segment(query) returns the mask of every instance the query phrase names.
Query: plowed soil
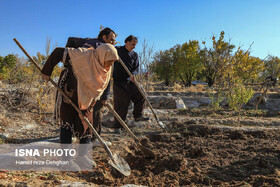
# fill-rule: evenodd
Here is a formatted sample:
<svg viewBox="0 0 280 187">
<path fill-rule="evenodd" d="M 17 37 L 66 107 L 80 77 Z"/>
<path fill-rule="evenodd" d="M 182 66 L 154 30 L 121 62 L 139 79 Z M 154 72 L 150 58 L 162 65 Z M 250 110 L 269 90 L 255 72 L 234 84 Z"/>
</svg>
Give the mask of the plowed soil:
<svg viewBox="0 0 280 187">
<path fill-rule="evenodd" d="M 91 171 L 77 172 L 30 172 L 26 171 L 16 172 L 0 172 L 0 186 L 16 185 L 27 186 L 39 186 L 74 185 L 94 186 L 98 185 L 103 186 L 121 186 L 127 184 L 150 186 L 280 186 L 280 147 L 279 143 L 280 139 L 279 126 L 261 127 L 249 126 L 236 126 L 238 125 L 227 126 L 219 124 L 214 124 L 213 118 L 201 115 L 199 120 L 181 111 L 172 115 L 160 115 L 160 119 L 164 119 L 168 130 L 162 131 L 153 120 L 136 127 L 132 127 L 132 130 L 138 137 L 143 146 L 153 151 L 156 156 L 153 159 L 144 155 L 127 134 L 117 135 L 113 133 L 113 129 L 103 126 L 102 138 L 112 142 L 111 151 L 120 154 L 127 162 L 131 168 L 131 175 L 127 177 L 120 174 L 108 164 L 108 156 L 102 147 L 94 148 L 93 157 L 98 166 Z M 49 128 L 46 124 L 44 134 L 47 137 L 52 137 L 47 134 Z M 260 118 L 249 117 L 251 121 L 260 122 Z M 279 116 L 274 116 L 273 119 L 263 119 L 275 121 L 279 120 Z M 59 135 L 57 131 L 52 136 Z M 51 128 L 55 128 L 52 124 Z"/>
<path fill-rule="evenodd" d="M 133 144 L 123 147 L 125 151 L 120 153 L 130 165 L 133 173 L 128 177 L 117 176 L 114 172 L 99 173 L 101 176 L 92 182 L 99 184 L 113 185 L 132 184 L 138 184 L 150 186 L 186 186 L 190 185 L 207 186 L 239 186 L 243 185 L 262 186 L 280 186 L 280 149 L 279 142 L 280 138 L 279 131 L 275 130 L 258 130 L 246 129 L 238 130 L 230 128 L 225 129 L 203 125 L 198 125 L 175 123 L 171 123 L 168 127 L 171 129 L 176 129 L 177 132 L 165 133 L 155 133 L 147 135 L 141 141 L 144 146 L 150 149 L 156 154 L 156 158 L 148 158 L 139 151 Z"/>
</svg>

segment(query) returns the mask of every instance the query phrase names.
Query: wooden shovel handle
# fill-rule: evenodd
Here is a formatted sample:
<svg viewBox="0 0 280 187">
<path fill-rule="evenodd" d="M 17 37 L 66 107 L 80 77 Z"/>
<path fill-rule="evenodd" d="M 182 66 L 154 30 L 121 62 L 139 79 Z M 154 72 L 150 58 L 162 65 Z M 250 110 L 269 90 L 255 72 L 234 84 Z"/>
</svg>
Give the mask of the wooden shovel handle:
<svg viewBox="0 0 280 187">
<path fill-rule="evenodd" d="M 134 80 L 134 83 L 144 98 L 152 112 L 158 124 L 161 128 L 165 129 L 164 126 L 161 125 L 159 119 L 156 114 L 152 106 L 147 97 L 147 95 L 144 90 L 140 87 L 137 81 L 138 80 Z M 119 61 L 123 67 L 129 75 L 131 77 L 132 75 L 128 68 L 127 68 L 125 64 L 119 56 Z"/>
<path fill-rule="evenodd" d="M 81 111 L 76 105 L 64 91 L 51 79 L 49 81 L 53 84 L 55 88 L 57 88 L 59 92 L 63 95 L 68 102 L 71 103 L 71 104 L 79 114 L 84 118 L 81 119 L 87 123 L 87 124 L 92 130 L 94 134 L 101 144 L 109 156 L 112 160 L 113 162 L 114 160 L 113 155 L 109 148 L 108 147 L 104 142 L 92 125 L 89 121 L 83 114 Z M 17 40 L 16 38 L 13 39 L 15 42 L 23 52 L 29 59 L 41 73 L 41 68 L 27 52 Z"/>
</svg>

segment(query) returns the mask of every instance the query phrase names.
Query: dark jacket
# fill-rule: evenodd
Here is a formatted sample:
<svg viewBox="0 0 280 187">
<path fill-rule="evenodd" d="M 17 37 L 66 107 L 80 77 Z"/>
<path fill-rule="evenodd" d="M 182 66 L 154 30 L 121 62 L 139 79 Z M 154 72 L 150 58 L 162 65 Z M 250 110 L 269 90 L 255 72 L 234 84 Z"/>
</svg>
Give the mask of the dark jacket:
<svg viewBox="0 0 280 187">
<path fill-rule="evenodd" d="M 133 75 L 137 75 L 139 70 L 139 63 L 138 54 L 134 51 L 130 51 L 130 52 L 124 47 L 126 46 L 117 46 L 116 48 L 118 52 L 119 57 L 120 57 L 129 70 Z M 129 82 L 130 80 L 130 78 L 128 74 L 121 64 L 117 61 L 114 63 L 114 67 L 113 76 L 114 82 Z"/>
</svg>

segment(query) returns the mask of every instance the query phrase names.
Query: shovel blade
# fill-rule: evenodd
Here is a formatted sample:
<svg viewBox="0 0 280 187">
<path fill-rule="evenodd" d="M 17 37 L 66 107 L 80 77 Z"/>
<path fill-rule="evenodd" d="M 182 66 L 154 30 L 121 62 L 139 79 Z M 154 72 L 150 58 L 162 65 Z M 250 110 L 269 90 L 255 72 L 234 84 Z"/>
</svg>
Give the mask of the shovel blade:
<svg viewBox="0 0 280 187">
<path fill-rule="evenodd" d="M 158 123 L 161 128 L 165 129 L 165 128 L 164 124 L 160 121 L 158 121 Z"/>
<path fill-rule="evenodd" d="M 137 145 L 142 152 L 146 155 L 150 157 L 155 158 L 155 155 L 150 149 L 146 148 L 140 144 L 138 142 Z"/>
<path fill-rule="evenodd" d="M 111 158 L 110 157 L 109 164 L 125 176 L 129 176 L 131 174 L 131 170 L 127 162 L 119 155 L 115 153 L 113 156 L 113 158 Z"/>
</svg>

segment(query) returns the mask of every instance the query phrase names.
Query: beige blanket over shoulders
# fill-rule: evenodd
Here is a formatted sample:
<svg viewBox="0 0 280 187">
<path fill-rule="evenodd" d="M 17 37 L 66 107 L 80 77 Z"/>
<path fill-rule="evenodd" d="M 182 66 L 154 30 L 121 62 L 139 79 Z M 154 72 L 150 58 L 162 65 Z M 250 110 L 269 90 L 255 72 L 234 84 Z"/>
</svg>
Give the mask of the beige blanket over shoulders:
<svg viewBox="0 0 280 187">
<path fill-rule="evenodd" d="M 88 108 L 93 100 L 99 100 L 104 91 L 107 87 L 111 77 L 111 71 L 112 67 L 104 69 L 105 61 L 114 61 L 118 60 L 118 55 L 117 51 L 113 45 L 109 44 L 102 44 L 95 49 L 91 48 L 90 49 L 84 48 L 66 48 L 69 54 L 72 67 L 74 74 L 77 79 L 78 89 L 77 87 L 79 109 L 84 110 Z"/>
</svg>

